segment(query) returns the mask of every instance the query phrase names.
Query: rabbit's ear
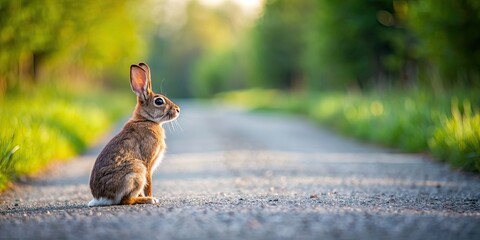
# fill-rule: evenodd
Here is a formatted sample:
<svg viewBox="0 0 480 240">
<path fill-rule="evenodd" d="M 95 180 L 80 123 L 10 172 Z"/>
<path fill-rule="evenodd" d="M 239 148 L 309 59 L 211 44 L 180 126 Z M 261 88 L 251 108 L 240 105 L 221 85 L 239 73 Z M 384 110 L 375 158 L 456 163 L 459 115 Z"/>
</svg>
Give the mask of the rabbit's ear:
<svg viewBox="0 0 480 240">
<path fill-rule="evenodd" d="M 148 82 L 149 86 L 149 87 L 152 91 L 152 85 L 151 74 L 149 66 L 145 63 L 141 62 L 143 63 L 139 63 L 139 66 L 143 69 L 144 69 L 147 75 Z"/>
<path fill-rule="evenodd" d="M 130 81 L 131 87 L 134 93 L 144 101 L 146 101 L 149 94 L 151 90 L 149 85 L 149 81 L 148 80 L 147 75 L 144 69 L 136 65 L 131 65 L 130 70 Z"/>
</svg>

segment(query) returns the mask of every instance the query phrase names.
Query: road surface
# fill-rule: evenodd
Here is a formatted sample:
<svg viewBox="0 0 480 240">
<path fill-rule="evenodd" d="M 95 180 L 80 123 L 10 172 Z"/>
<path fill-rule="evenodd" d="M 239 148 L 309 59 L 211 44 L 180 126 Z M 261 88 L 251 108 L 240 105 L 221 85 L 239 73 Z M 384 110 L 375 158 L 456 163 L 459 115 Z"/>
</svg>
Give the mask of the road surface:
<svg viewBox="0 0 480 240">
<path fill-rule="evenodd" d="M 91 197 L 88 185 L 89 175 L 99 148 L 94 148 L 90 152 L 67 163 L 55 166 L 42 175 L 16 184 L 13 189 L 0 194 L 0 239 L 305 239 L 480 239 L 480 176 L 451 170 L 447 165 L 431 160 L 427 155 L 406 154 L 356 142 L 333 134 L 300 117 L 271 113 L 252 112 L 204 103 L 179 102 L 183 112 L 178 121 L 181 127 L 166 125 L 168 150 L 165 158 L 153 178 L 154 195 L 160 199 L 160 205 L 115 206 L 88 208 L 87 204 Z"/>
</svg>

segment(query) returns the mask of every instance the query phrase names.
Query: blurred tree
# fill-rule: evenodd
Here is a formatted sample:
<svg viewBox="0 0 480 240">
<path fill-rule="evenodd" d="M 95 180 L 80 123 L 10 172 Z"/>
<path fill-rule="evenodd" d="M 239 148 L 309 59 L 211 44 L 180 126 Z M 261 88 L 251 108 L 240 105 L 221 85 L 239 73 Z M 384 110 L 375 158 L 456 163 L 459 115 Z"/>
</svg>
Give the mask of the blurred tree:
<svg viewBox="0 0 480 240">
<path fill-rule="evenodd" d="M 317 0 L 312 24 L 309 29 L 307 45 L 303 60 L 310 86 L 321 89 L 330 88 L 344 88 L 352 85 L 363 87 L 388 84 L 403 79 L 407 82 L 406 65 L 410 58 L 409 53 L 408 33 L 404 27 L 406 1 L 376 0 L 362 1 L 348 0 L 344 1 L 324 0 Z"/>
<path fill-rule="evenodd" d="M 248 55 L 244 53 L 245 47 L 238 45 L 222 51 L 216 51 L 206 54 L 199 60 L 194 69 L 193 80 L 193 86 L 195 90 L 194 96 L 207 98 L 221 92 L 235 90 L 244 88 L 248 86 L 248 80 L 249 76 L 248 69 Z"/>
<path fill-rule="evenodd" d="M 251 63 L 250 65 L 254 72 L 252 80 L 252 85 L 267 87 L 290 88 L 301 86 L 304 77 L 301 69 L 300 60 L 301 54 L 304 50 L 305 42 L 304 35 L 309 20 L 309 16 L 312 10 L 312 2 L 308 1 L 276 0 L 266 0 L 263 16 L 258 21 L 252 33 L 252 50 Z"/>
<path fill-rule="evenodd" d="M 161 80 L 153 86 L 160 84 L 167 89 L 170 96 L 179 97 L 206 96 L 204 95 L 222 90 L 228 85 L 229 78 L 225 75 L 227 72 L 225 66 L 231 58 L 231 54 L 227 54 L 234 45 L 243 27 L 243 12 L 235 3 L 228 1 L 218 6 L 208 6 L 196 1 L 189 1 L 186 6 L 183 18 L 175 19 L 174 24 L 168 24 L 166 19 L 160 23 L 157 34 L 153 36 L 149 60 L 153 64 L 152 73 Z M 180 21 L 184 24 L 177 25 Z"/>
<path fill-rule="evenodd" d="M 90 0 L 81 1 L 69 0 L 1 0 L 0 5 L 0 56 L 0 92 L 4 92 L 16 86 L 35 82 L 41 79 L 62 78 L 70 79 L 79 74 L 90 73 L 98 69 L 111 68 L 116 65 L 121 64 L 124 59 L 138 55 L 141 48 L 139 32 L 142 28 L 142 24 L 135 24 L 135 5 L 128 0 L 115 1 L 111 0 L 102 1 Z"/>
<path fill-rule="evenodd" d="M 234 61 L 233 56 L 234 57 L 231 51 L 225 52 L 217 52 L 204 55 L 199 61 L 196 65 L 193 76 L 193 84 L 195 90 L 194 95 L 198 97 L 210 97 L 217 93 L 224 91 L 228 89 L 227 85 L 232 81 L 229 78 L 234 70 L 233 61 Z"/>
<path fill-rule="evenodd" d="M 449 86 L 459 85 L 480 87 L 480 1 L 476 0 L 422 0 L 412 2 L 410 17 L 410 25 L 414 30 L 418 36 L 420 43 L 418 49 L 420 55 L 426 62 L 430 63 L 430 78 L 440 77 L 440 79 L 434 79 L 436 83 L 442 82 Z"/>
</svg>

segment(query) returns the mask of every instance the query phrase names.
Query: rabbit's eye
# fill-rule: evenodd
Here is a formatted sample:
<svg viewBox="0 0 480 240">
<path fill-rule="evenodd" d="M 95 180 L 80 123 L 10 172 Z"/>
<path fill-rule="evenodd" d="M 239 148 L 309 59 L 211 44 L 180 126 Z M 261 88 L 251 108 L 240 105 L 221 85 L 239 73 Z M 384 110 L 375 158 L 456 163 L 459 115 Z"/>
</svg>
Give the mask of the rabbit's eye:
<svg viewBox="0 0 480 240">
<path fill-rule="evenodd" d="M 156 106 L 160 106 L 164 104 L 165 103 L 163 98 L 159 97 L 154 99 L 154 103 Z"/>
</svg>

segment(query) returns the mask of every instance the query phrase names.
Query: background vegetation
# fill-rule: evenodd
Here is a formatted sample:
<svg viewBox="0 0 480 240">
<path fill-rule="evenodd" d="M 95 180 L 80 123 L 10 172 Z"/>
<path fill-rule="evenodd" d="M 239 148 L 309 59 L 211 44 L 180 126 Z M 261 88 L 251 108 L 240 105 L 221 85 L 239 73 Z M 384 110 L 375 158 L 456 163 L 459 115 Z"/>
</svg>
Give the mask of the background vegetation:
<svg viewBox="0 0 480 240">
<path fill-rule="evenodd" d="M 133 1 L 124 0 L 120 1 L 18 0 L 0 0 L 0 7 L 0 190 L 4 189 L 10 180 L 39 171 L 52 161 L 65 159 L 81 152 L 94 143 L 103 134 L 123 115 L 132 109 L 134 97 L 114 89 L 128 87 L 128 66 L 139 58 L 145 50 L 146 45 L 141 39 L 143 28 L 141 19 L 130 9 L 139 10 Z"/>
<path fill-rule="evenodd" d="M 449 161 L 454 166 L 467 170 L 480 171 L 480 126 L 478 122 L 480 106 L 480 29 L 480 4 L 473 0 L 450 0 L 434 1 L 396 0 L 344 1 L 322 0 L 311 1 L 291 0 L 266 0 L 260 14 L 249 28 L 243 30 L 243 37 L 227 46 L 221 51 L 206 51 L 197 59 L 190 78 L 196 88 L 190 94 L 199 97 L 211 96 L 216 93 L 242 88 L 253 88 L 257 89 L 220 95 L 221 99 L 257 108 L 284 110 L 305 114 L 344 133 L 407 151 L 429 151 L 439 159 Z M 274 89 L 282 91 L 262 90 L 258 89 Z"/>
<path fill-rule="evenodd" d="M 411 151 L 429 151 L 461 168 L 479 171 L 479 162 L 480 54 L 480 3 L 476 0 L 371 0 L 364 1 L 302 0 L 147 0 L 140 1 L 126 0 L 84 1 L 62 0 L 0 0 L 0 174 L 0 186 L 13 177 L 34 172 L 53 159 L 63 159 L 86 148 L 122 114 L 132 110 L 124 104 L 133 101 L 128 85 L 128 66 L 133 63 L 147 61 L 152 68 L 155 90 L 164 92 L 170 97 L 193 97 L 210 98 L 221 92 L 244 89 L 274 89 L 270 90 L 250 90 L 221 95 L 226 99 L 263 108 L 293 111 L 304 114 L 337 128 L 345 133 Z"/>
<path fill-rule="evenodd" d="M 126 100 L 124 94 L 112 93 L 106 94 L 97 90 L 86 89 L 80 90 L 76 89 L 70 90 L 65 87 L 49 87 L 41 86 L 41 89 L 26 93 L 28 97 L 16 95 L 0 100 L 2 108 L 0 115 L 0 165 L 0 189 L 5 188 L 10 180 L 25 175 L 37 172 L 53 161 L 64 160 L 83 151 L 93 144 L 97 142 L 99 137 L 109 131 L 111 125 L 133 108 L 134 98 Z"/>
</svg>

